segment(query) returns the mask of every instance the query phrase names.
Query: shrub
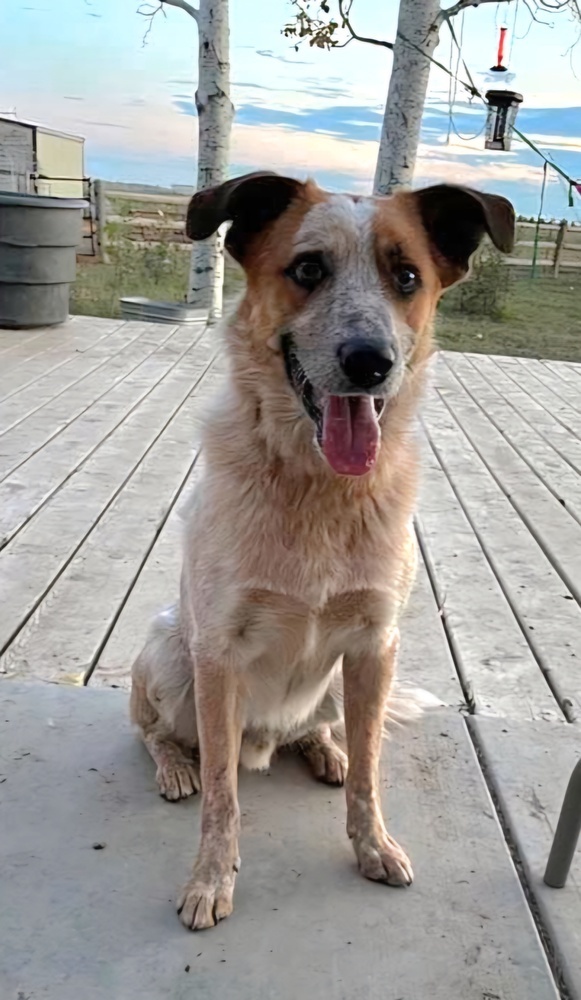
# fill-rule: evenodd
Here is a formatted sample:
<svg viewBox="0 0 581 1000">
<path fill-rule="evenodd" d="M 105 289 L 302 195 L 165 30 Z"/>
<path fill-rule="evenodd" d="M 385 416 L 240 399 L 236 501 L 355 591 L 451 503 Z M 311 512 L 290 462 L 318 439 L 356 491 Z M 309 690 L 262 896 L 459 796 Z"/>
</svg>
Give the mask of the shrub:
<svg viewBox="0 0 581 1000">
<path fill-rule="evenodd" d="M 506 307 L 512 284 L 512 272 L 499 251 L 486 241 L 474 256 L 470 275 L 467 279 L 451 291 L 444 299 L 444 307 L 446 311 L 485 316 L 497 320 L 504 318 Z"/>
</svg>

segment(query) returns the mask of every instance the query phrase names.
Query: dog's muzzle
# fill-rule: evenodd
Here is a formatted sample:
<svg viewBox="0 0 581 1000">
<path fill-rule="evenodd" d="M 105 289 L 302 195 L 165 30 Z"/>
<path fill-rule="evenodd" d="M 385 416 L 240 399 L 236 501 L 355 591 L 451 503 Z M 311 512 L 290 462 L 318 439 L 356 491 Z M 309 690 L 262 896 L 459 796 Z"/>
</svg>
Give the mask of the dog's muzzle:
<svg viewBox="0 0 581 1000">
<path fill-rule="evenodd" d="M 343 356 L 338 356 L 343 373 L 351 384 L 354 393 L 336 394 L 318 392 L 307 376 L 301 364 L 291 334 L 284 334 L 281 339 L 286 374 L 307 415 L 314 422 L 317 442 L 330 467 L 338 474 L 345 476 L 362 476 L 374 467 L 379 453 L 381 438 L 379 419 L 385 403 L 385 399 L 370 394 L 370 390 L 377 387 L 386 380 L 394 363 L 391 357 L 358 341 L 344 346 Z"/>
</svg>

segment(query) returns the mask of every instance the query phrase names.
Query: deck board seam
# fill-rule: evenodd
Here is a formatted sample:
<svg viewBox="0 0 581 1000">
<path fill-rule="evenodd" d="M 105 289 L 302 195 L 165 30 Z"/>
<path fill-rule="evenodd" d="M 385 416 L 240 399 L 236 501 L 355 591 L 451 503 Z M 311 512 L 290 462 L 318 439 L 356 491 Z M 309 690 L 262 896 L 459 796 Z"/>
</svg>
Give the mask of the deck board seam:
<svg viewBox="0 0 581 1000">
<path fill-rule="evenodd" d="M 581 516 L 577 515 L 563 500 L 559 494 L 547 481 L 542 474 L 523 453 L 519 447 L 497 421 L 495 417 L 486 410 L 476 395 L 466 384 L 461 374 L 446 363 L 449 371 L 456 379 L 464 391 L 494 427 L 519 458 L 523 461 L 547 490 L 554 497 L 573 520 L 581 526 Z M 517 415 L 526 423 L 533 433 L 545 441 L 543 438 L 522 414 Z M 508 402 L 495 388 L 491 386 L 497 394 L 501 402 Z M 557 449 L 553 448 L 557 455 Z M 479 370 L 475 369 L 480 376 Z"/>
<path fill-rule="evenodd" d="M 478 728 L 465 719 L 464 724 L 466 728 L 469 741 L 472 746 L 480 773 L 489 795 L 501 832 L 505 845 L 523 892 L 530 915 L 537 931 L 538 937 L 551 971 L 560 1000 L 573 1000 L 573 995 L 560 964 L 551 935 L 545 923 L 526 865 L 516 842 L 516 838 L 503 806 L 500 792 L 487 761 L 485 749 L 478 737 Z"/>
<path fill-rule="evenodd" d="M 539 361 L 539 359 L 519 359 L 520 362 L 525 361 L 529 362 L 528 366 L 521 365 L 522 368 L 526 367 L 527 372 L 534 378 L 535 378 L 544 389 L 559 399 L 558 391 L 550 385 L 543 381 L 535 369 L 534 365 L 530 364 L 530 362 Z M 578 406 L 565 395 L 558 401 L 562 402 L 579 416 L 581 416 L 581 406 Z M 563 387 L 571 385 L 563 380 Z"/>
<path fill-rule="evenodd" d="M 201 447 L 195 454 L 171 501 L 168 505 L 153 535 L 144 552 L 134 575 L 108 625 L 104 630 L 96 651 L 83 677 L 83 686 L 88 686 L 94 673 L 98 668 L 100 658 L 115 628 L 132 593 L 135 588 L 151 554 L 172 512 L 179 501 L 195 468 L 202 454 Z"/>
<path fill-rule="evenodd" d="M 482 534 L 464 503 L 460 492 L 455 483 L 452 475 L 443 456 L 434 441 L 427 425 L 423 423 L 425 433 L 430 446 L 448 481 L 472 530 L 486 560 L 494 576 L 523 637 L 548 686 L 550 691 L 566 721 L 570 724 L 576 720 L 567 710 L 569 706 L 569 700 L 560 690 L 559 686 L 556 682 L 552 671 L 542 655 L 535 647 L 529 630 L 521 619 L 520 614 L 514 603 L 498 570 L 494 558 L 489 551 Z M 474 449 L 491 475 L 490 470 L 478 452 Z M 464 433 L 462 426 L 458 424 Z"/>
<path fill-rule="evenodd" d="M 554 420 L 558 423 L 571 435 L 577 440 L 581 440 L 581 433 L 576 431 L 570 424 L 549 409 L 542 399 L 535 397 L 529 389 L 515 378 L 508 368 L 498 364 L 495 358 L 492 358 L 493 363 L 497 365 L 502 372 L 524 393 L 534 402 L 538 405 Z M 547 387 L 540 383 L 548 391 Z"/>
<path fill-rule="evenodd" d="M 421 520 L 421 516 L 418 512 L 414 518 L 414 527 L 421 557 L 423 561 L 435 601 L 445 639 L 465 702 L 461 708 L 466 708 L 469 714 L 474 714 L 476 710 L 474 694 L 471 683 L 464 673 L 460 652 L 456 640 L 447 620 L 445 604 L 445 594 L 442 595 L 437 576 L 436 570 L 430 555 L 429 548 Z"/>
<path fill-rule="evenodd" d="M 118 333 L 127 323 L 121 320 L 114 329 L 98 338 L 84 351 L 75 350 L 73 354 L 37 375 L 28 382 L 11 391 L 4 395 L 0 395 L 0 404 L 12 398 L 22 391 L 33 385 L 40 379 L 56 371 L 70 363 L 79 354 L 84 354 L 89 352 L 92 348 L 106 340 L 115 333 Z"/>
<path fill-rule="evenodd" d="M 558 447 L 548 433 L 533 424 L 530 418 L 526 416 L 515 402 L 507 396 L 504 396 L 485 371 L 476 364 L 473 358 L 467 355 L 463 355 L 469 363 L 473 366 L 475 371 L 497 392 L 501 400 L 507 403 L 522 420 L 565 462 L 569 465 L 574 472 L 581 475 L 581 464 L 577 465 Z M 500 373 L 513 381 L 517 389 L 543 409 L 544 413 L 551 419 L 557 423 L 572 436 L 575 440 L 579 440 L 571 429 L 554 415 L 545 409 L 539 401 L 533 400 L 532 396 L 502 368 L 498 366 Z M 491 357 L 491 363 L 496 364 Z"/>
<path fill-rule="evenodd" d="M 89 378 L 126 350 L 130 349 L 143 334 L 143 330 L 136 332 L 134 337 L 115 351 L 104 358 L 92 368 L 82 374 L 72 382 L 56 392 L 51 396 L 19 417 L 10 424 L 0 427 L 0 437 L 19 426 L 21 423 L 58 399 L 68 391 L 77 388 L 85 379 Z M 10 396 L 0 401 L 0 410 L 4 403 L 18 395 L 45 376 L 53 373 L 54 369 L 39 376 L 27 386 L 23 386 L 18 389 Z M 67 359 L 66 365 L 74 360 L 76 356 Z M 94 402 L 101 397 L 95 397 Z M 110 390 L 110 386 L 103 394 Z M 154 348 L 153 353 L 158 349 Z"/>
<path fill-rule="evenodd" d="M 185 395 L 178 408 L 171 415 L 152 440 L 137 462 L 101 510 L 90 526 L 47 585 L 42 591 L 0 649 L 0 658 L 8 651 L 26 624 L 51 591 L 97 526 L 117 499 L 138 470 L 149 453 L 166 429 L 179 414 L 194 389 L 195 390 L 210 371 L 220 351 L 216 349 L 204 370 L 197 378 L 191 389 Z"/>
<path fill-rule="evenodd" d="M 540 536 L 534 524 L 518 503 L 514 500 L 513 495 L 504 485 L 501 479 L 493 470 L 473 438 L 460 421 L 453 408 L 449 404 L 446 396 L 436 389 L 438 397 L 443 403 L 466 438 L 474 452 L 482 462 L 495 482 L 527 528 L 530 534 L 578 604 L 581 608 L 581 590 L 562 565 L 558 558 Z"/>
<path fill-rule="evenodd" d="M 0 475 L 0 483 L 3 482 L 24 465 L 31 458 L 39 453 L 46 445 L 55 440 L 68 429 L 74 425 L 76 421 L 87 414 L 93 406 L 102 400 L 106 395 L 136 372 L 139 367 L 154 356 L 160 348 L 165 347 L 174 335 L 179 331 L 179 326 L 172 328 L 168 336 L 152 349 L 150 353 L 141 358 L 120 380 L 109 385 L 96 397 L 85 406 L 69 420 L 59 427 L 39 445 L 28 452 L 22 460 Z M 44 406 L 48 406 L 62 394 L 58 394 L 34 411 L 39 412 Z M 19 422 L 7 429 L 5 433 L 18 427 Z M 189 346 L 184 351 L 179 360 L 188 353 Z M 127 347 L 134 345 L 133 340 Z M 28 414 L 25 419 L 34 414 Z M 106 361 L 112 360 L 113 356 Z"/>
<path fill-rule="evenodd" d="M 50 500 L 82 467 L 94 454 L 102 444 L 110 438 L 118 429 L 139 407 L 151 394 L 175 369 L 180 364 L 190 351 L 194 349 L 204 335 L 205 329 L 196 340 L 186 348 L 180 356 L 167 370 L 160 379 L 153 383 L 145 394 L 139 398 L 128 410 L 124 411 L 123 415 L 113 428 L 98 441 L 51 491 L 44 498 L 41 503 L 28 514 L 12 531 L 7 533 L 4 538 L 0 540 L 0 551 L 2 551 L 45 506 Z M 211 365 L 215 361 L 217 353 L 212 355 Z"/>
<path fill-rule="evenodd" d="M 57 342 L 41 349 L 31 355 L 25 356 L 9 367 L 7 372 L 4 366 L 2 374 L 14 373 L 24 365 L 49 353 L 55 348 L 59 348 L 63 350 L 75 349 L 73 339 L 68 342 Z M 114 331 L 110 331 L 95 339 L 91 345 L 98 343 L 110 335 Z M 6 356 L 11 351 L 16 351 L 20 345 L 15 345 L 6 351 L 3 361 L 5 366 L 6 361 Z M 45 336 L 47 331 L 45 330 L 38 333 L 39 337 Z"/>
</svg>

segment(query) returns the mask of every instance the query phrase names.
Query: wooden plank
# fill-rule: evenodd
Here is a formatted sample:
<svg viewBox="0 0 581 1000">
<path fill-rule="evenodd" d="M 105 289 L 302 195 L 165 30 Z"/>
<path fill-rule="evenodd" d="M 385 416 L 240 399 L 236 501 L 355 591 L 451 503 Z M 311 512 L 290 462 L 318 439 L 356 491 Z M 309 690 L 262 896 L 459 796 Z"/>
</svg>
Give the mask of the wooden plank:
<svg viewBox="0 0 581 1000">
<path fill-rule="evenodd" d="M 454 649 L 463 685 L 475 712 L 521 718 L 557 718 L 560 713 L 550 690 L 485 552 L 444 471 L 431 449 L 425 448 L 424 473 L 419 520 L 421 535 L 436 583 L 438 599 Z M 436 405 L 429 408 L 430 432 L 448 463 L 453 464 L 457 441 L 448 428 L 445 414 Z M 469 470 L 468 475 L 474 478 L 474 470 Z"/>
<path fill-rule="evenodd" d="M 108 341 L 129 324 L 119 321 L 107 333 L 105 328 L 99 327 L 100 332 L 85 344 L 76 340 L 77 346 L 73 349 L 65 349 L 61 346 L 50 349 L 14 370 L 3 381 L 0 373 L 0 398 L 2 402 L 9 400 L 23 390 L 31 387 L 42 378 L 54 376 L 58 370 L 74 363 L 76 358 L 83 355 L 105 357 L 108 351 Z M 89 323 L 85 330 L 90 331 Z"/>
<path fill-rule="evenodd" d="M 549 441 L 537 432 L 536 428 L 519 414 L 509 397 L 507 398 L 478 371 L 468 358 L 458 354 L 446 356 L 445 361 L 466 392 L 481 408 L 495 427 L 511 445 L 520 458 L 527 464 L 562 506 L 581 524 L 581 479 L 578 471 L 562 458 Z"/>
<path fill-rule="evenodd" d="M 38 606 L 2 658 L 1 668 L 9 675 L 55 681 L 66 679 L 81 683 L 89 672 L 166 517 L 181 489 L 194 461 L 198 442 L 192 438 L 192 427 L 196 411 L 206 403 L 202 395 L 188 397 L 110 506 L 104 513 L 72 560 L 54 584 L 45 601 Z"/>
<path fill-rule="evenodd" d="M 4 361 L 4 356 L 16 347 L 31 346 L 35 341 L 49 333 L 50 328 L 44 328 L 29 330 L 16 330 L 0 328 L 0 360 Z"/>
<path fill-rule="evenodd" d="M 435 395 L 430 399 L 427 409 L 429 436 L 462 504 L 467 517 L 532 651 L 563 711 L 572 718 L 581 708 L 581 666 L 579 610 L 556 572 L 532 536 L 516 510 L 489 472 L 477 453 L 471 448 L 463 431 L 443 402 Z M 478 617 L 480 609 L 476 606 L 473 613 Z M 515 711 L 515 718 L 525 714 Z"/>
<path fill-rule="evenodd" d="M 199 802 L 171 807 L 157 795 L 152 765 L 128 726 L 126 697 L 122 693 L 45 687 L 30 689 L 5 682 L 0 688 L 2 719 L 8 719 L 3 764 L 6 780 L 0 789 L 8 824 L 0 842 L 3 888 L 0 928 L 3 945 L 3 994 L 16 997 L 18 990 L 50 1000 L 129 998 L 187 1000 L 294 1000 L 298 997 L 326 997 L 336 1000 L 493 1000 L 558 1000 L 559 995 L 461 718 L 439 714 L 412 733 L 398 732 L 386 747 L 381 792 L 393 832 L 409 849 L 417 872 L 413 889 L 396 891 L 363 879 L 357 871 L 345 829 L 344 794 L 312 781 L 299 762 L 289 757 L 275 763 L 271 776 L 241 773 L 242 857 L 234 914 L 210 932 L 193 938 L 178 923 L 172 897 L 185 877 L 196 849 Z M 91 850 L 95 842 L 105 842 L 104 850 Z"/>
<path fill-rule="evenodd" d="M 581 366 L 570 362 L 557 362 L 543 359 L 542 363 L 544 367 L 579 389 L 579 377 L 581 374 Z"/>
<path fill-rule="evenodd" d="M 581 415 L 563 399 L 561 395 L 551 390 L 537 378 L 529 367 L 521 364 L 518 358 L 514 360 L 520 363 L 516 365 L 508 365 L 505 359 L 499 358 L 497 363 L 517 381 L 519 386 L 541 405 L 556 419 L 557 419 L 566 427 L 570 434 L 581 439 Z"/>
<path fill-rule="evenodd" d="M 18 384 L 22 384 L 32 376 L 46 372 L 53 361 L 68 360 L 76 350 L 82 350 L 94 343 L 110 335 L 120 325 L 118 320 L 95 319 L 94 317 L 73 317 L 62 327 L 41 331 L 32 344 L 17 341 L 13 347 L 2 355 L 2 362 L 0 366 L 0 398 L 10 394 Z M 6 334 L 0 331 L 0 337 L 5 338 Z"/>
<path fill-rule="evenodd" d="M 141 335 L 127 345 L 127 349 L 106 360 L 101 367 L 47 402 L 0 436 L 0 482 L 74 422 L 100 400 L 107 398 L 114 388 L 135 374 L 138 378 L 141 367 L 173 337 L 178 328 L 160 324 L 142 324 Z M 200 323 L 198 334 L 203 330 Z"/>
<path fill-rule="evenodd" d="M 442 397 L 461 425 L 468 439 L 515 508 L 577 602 L 581 603 L 581 527 L 495 428 L 483 411 L 465 393 L 458 391 L 459 383 L 445 366 L 439 366 L 437 380 L 438 388 Z"/>
<path fill-rule="evenodd" d="M 181 327 L 171 340 L 121 383 L 114 388 L 69 427 L 21 466 L 17 471 L 0 485 L 0 547 L 8 541 L 91 454 L 99 444 L 121 424 L 126 417 L 179 363 L 192 347 L 192 330 Z"/>
<path fill-rule="evenodd" d="M 446 705 L 468 709 L 455 666 L 424 558 L 420 551 L 418 563 L 418 571 L 413 591 L 401 622 L 401 650 L 398 671 L 399 680 L 407 686 L 420 687 L 430 692 Z"/>
<path fill-rule="evenodd" d="M 113 358 L 117 358 L 133 342 L 149 332 L 147 324 L 125 324 L 107 338 L 105 342 L 86 352 L 76 354 L 67 361 L 39 376 L 30 384 L 12 393 L 0 403 L 0 436 L 58 397 L 85 380 L 88 376 L 107 365 Z M 49 417 L 50 411 L 43 411 Z M 66 395 L 65 400 L 70 399 L 70 395 Z"/>
<path fill-rule="evenodd" d="M 130 673 L 132 664 L 142 648 L 149 624 L 157 613 L 178 600 L 182 555 L 183 515 L 189 504 L 194 491 L 203 471 L 203 458 L 200 456 L 154 545 L 125 602 L 102 651 L 89 681 L 91 686 L 121 688 L 129 691 L 131 683 Z"/>
<path fill-rule="evenodd" d="M 5 651 L 9 643 L 48 592 L 54 580 L 61 574 L 84 540 L 132 475 L 198 380 L 203 377 L 211 361 L 215 347 L 208 337 L 208 342 L 198 345 L 194 356 L 183 361 L 179 369 L 169 374 L 94 452 L 41 509 L 30 522 L 0 553 L 0 604 L 3 610 L 0 619 L 0 651 Z"/>
<path fill-rule="evenodd" d="M 470 726 L 483 755 L 488 775 L 511 833 L 542 920 L 550 936 L 551 946 L 563 975 L 566 996 L 572 1000 L 581 1000 L 581 842 L 578 847 L 569 879 L 565 888 L 556 890 L 544 885 L 543 876 L 562 802 L 569 777 L 580 756 L 578 730 L 571 731 L 573 727 L 511 722 L 500 724 L 494 719 L 470 719 Z"/>
<path fill-rule="evenodd" d="M 514 408 L 551 446 L 574 470 L 581 473 L 581 440 L 573 435 L 568 427 L 546 409 L 523 386 L 520 366 L 500 365 L 496 359 L 483 355 L 467 355 L 473 365 L 487 380 L 489 384 L 493 385 Z"/>
<path fill-rule="evenodd" d="M 541 362 L 535 359 L 521 359 L 521 363 L 526 362 L 526 366 L 528 373 L 533 375 L 536 379 L 558 398 L 566 402 L 577 414 L 581 415 L 581 396 L 577 387 L 566 382 L 558 375 Z"/>
</svg>

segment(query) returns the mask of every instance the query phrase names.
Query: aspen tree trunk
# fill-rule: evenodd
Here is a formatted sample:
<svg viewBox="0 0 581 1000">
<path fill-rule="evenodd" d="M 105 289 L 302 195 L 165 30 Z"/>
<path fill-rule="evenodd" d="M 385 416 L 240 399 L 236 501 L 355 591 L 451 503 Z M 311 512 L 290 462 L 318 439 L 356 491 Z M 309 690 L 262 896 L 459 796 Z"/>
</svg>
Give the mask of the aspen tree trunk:
<svg viewBox="0 0 581 1000">
<path fill-rule="evenodd" d="M 195 97 L 199 129 L 197 185 L 198 190 L 222 183 L 228 175 L 230 139 L 234 110 L 230 97 L 229 22 L 228 0 L 199 0 L 197 15 L 199 43 L 198 70 L 198 84 Z M 207 240 L 193 244 L 190 268 L 187 302 L 208 310 L 210 321 L 221 316 L 224 266 L 223 251 L 223 236 L 217 234 Z"/>
<path fill-rule="evenodd" d="M 393 64 L 383 122 L 374 183 L 374 194 L 387 195 L 399 188 L 410 184 L 413 178 L 420 136 L 421 122 L 429 80 L 430 62 L 421 52 L 431 56 L 438 44 L 441 21 L 440 0 L 400 0 L 397 34 L 394 45 Z"/>
</svg>

